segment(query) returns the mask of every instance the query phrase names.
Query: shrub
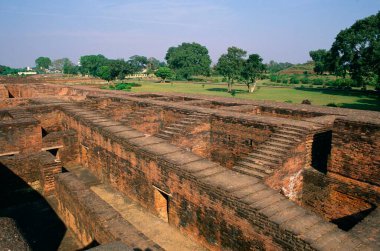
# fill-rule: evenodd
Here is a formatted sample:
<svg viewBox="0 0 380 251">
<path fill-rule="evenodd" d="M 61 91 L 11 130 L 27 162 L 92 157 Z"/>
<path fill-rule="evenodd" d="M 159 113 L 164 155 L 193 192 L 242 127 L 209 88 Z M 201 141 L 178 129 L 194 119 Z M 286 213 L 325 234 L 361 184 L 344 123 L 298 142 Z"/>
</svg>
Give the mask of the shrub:
<svg viewBox="0 0 380 251">
<path fill-rule="evenodd" d="M 301 81 L 302 84 L 309 84 L 310 83 L 310 79 L 306 77 L 304 78 L 302 78 Z"/>
<path fill-rule="evenodd" d="M 269 79 L 270 79 L 271 82 L 276 82 L 277 80 L 277 76 L 275 75 L 270 75 Z"/>
<path fill-rule="evenodd" d="M 290 83 L 293 84 L 299 84 L 300 82 L 300 80 L 298 78 L 294 77 L 293 76 L 290 80 Z"/>
<path fill-rule="evenodd" d="M 288 79 L 284 79 L 283 78 L 282 83 L 287 84 L 288 84 Z"/>
<path fill-rule="evenodd" d="M 313 84 L 316 85 L 323 85 L 324 84 L 324 80 L 319 78 L 315 78 L 317 79 L 313 79 Z"/>
<path fill-rule="evenodd" d="M 311 105 L 311 101 L 307 99 L 304 100 L 300 103 L 303 104 Z"/>
<path fill-rule="evenodd" d="M 334 107 L 339 107 L 334 103 L 329 103 L 325 106 Z"/>
</svg>

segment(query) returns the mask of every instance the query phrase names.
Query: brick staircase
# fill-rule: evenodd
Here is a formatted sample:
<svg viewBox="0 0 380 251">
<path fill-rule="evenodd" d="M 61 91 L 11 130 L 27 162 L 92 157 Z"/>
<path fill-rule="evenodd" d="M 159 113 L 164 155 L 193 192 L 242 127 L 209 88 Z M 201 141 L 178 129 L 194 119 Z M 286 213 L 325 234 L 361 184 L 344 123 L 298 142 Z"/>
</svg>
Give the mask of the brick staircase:
<svg viewBox="0 0 380 251">
<path fill-rule="evenodd" d="M 154 107 L 143 107 L 139 109 L 130 113 L 126 116 L 124 118 L 120 119 L 120 122 L 124 124 L 129 124 L 132 122 L 139 121 L 144 118 L 144 116 L 150 112 L 151 112 L 152 109 L 154 109 Z M 109 106 L 108 107 L 109 109 Z"/>
<path fill-rule="evenodd" d="M 194 113 L 188 115 L 183 119 L 182 120 L 165 127 L 158 132 L 159 133 L 154 136 L 164 139 L 169 140 L 179 134 L 182 133 L 187 130 L 191 127 L 193 127 L 201 123 L 201 121 L 205 119 L 208 115 L 199 113 Z"/>
<path fill-rule="evenodd" d="M 269 139 L 263 143 L 253 152 L 248 154 L 239 161 L 236 164 L 232 169 L 238 172 L 252 176 L 262 179 L 266 178 L 269 175 L 286 159 L 287 154 L 297 143 L 301 142 L 308 132 L 306 128 L 294 126 L 283 126 L 272 135 L 271 135 Z"/>
</svg>

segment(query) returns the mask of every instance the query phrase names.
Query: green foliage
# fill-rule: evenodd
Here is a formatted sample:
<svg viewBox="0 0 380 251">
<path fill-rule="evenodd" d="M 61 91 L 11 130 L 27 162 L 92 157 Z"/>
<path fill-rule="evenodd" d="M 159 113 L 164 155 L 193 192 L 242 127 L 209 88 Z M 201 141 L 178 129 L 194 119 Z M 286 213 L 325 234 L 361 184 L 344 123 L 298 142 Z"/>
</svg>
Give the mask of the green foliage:
<svg viewBox="0 0 380 251">
<path fill-rule="evenodd" d="M 290 83 L 293 84 L 299 84 L 300 82 L 300 80 L 296 77 L 294 76 L 290 78 Z"/>
<path fill-rule="evenodd" d="M 276 82 L 277 78 L 277 76 L 276 75 L 272 75 L 272 73 L 269 77 L 270 81 L 272 82 Z"/>
<path fill-rule="evenodd" d="M 280 71 L 288 68 L 294 65 L 292 64 L 287 62 L 283 63 L 279 63 L 272 60 L 266 65 L 267 70 L 271 73 L 276 73 Z"/>
<path fill-rule="evenodd" d="M 310 83 L 310 79 L 307 77 L 305 77 L 301 79 L 301 83 L 304 84 L 309 84 Z"/>
<path fill-rule="evenodd" d="M 169 68 L 173 69 L 177 76 L 182 78 L 189 79 L 195 75 L 210 75 L 210 70 L 211 60 L 206 47 L 201 45 L 197 43 L 183 43 L 176 47 L 170 47 L 167 52 L 165 58 L 168 64 Z"/>
<path fill-rule="evenodd" d="M 317 78 L 312 80 L 313 85 L 323 85 L 324 84 L 324 80 L 320 78 Z"/>
<path fill-rule="evenodd" d="M 132 71 L 135 72 L 140 72 L 146 67 L 149 62 L 147 58 L 148 57 L 137 55 L 133 55 L 135 56 L 130 57 L 128 61 L 128 62 L 130 65 Z"/>
<path fill-rule="evenodd" d="M 170 68 L 166 67 L 160 67 L 155 73 L 156 76 L 160 78 L 161 78 L 162 82 L 165 82 L 166 79 L 171 78 L 174 74 L 174 73 Z"/>
<path fill-rule="evenodd" d="M 0 65 L 0 75 L 13 75 L 18 74 L 16 73 L 26 70 L 24 69 L 19 69 L 13 68 L 6 66 Z"/>
<path fill-rule="evenodd" d="M 287 78 L 283 78 L 285 79 L 282 79 L 282 83 L 284 84 L 288 84 L 289 80 Z"/>
<path fill-rule="evenodd" d="M 332 107 L 338 107 L 338 105 L 337 105 L 333 102 L 329 103 L 325 106 Z"/>
<path fill-rule="evenodd" d="M 380 35 L 380 11 L 375 15 L 373 15 L 355 22 L 351 27 L 341 31 L 337 36 L 330 50 L 331 54 L 329 61 L 329 67 L 336 75 L 344 77 L 348 71 L 352 79 L 364 88 L 369 77 L 373 75 L 380 76 L 380 66 L 379 62 L 380 54 L 380 43 L 379 39 Z"/>
<path fill-rule="evenodd" d="M 111 72 L 111 68 L 108 66 L 102 66 L 98 69 L 97 74 L 97 76 L 101 77 L 100 78 L 105 80 L 109 82 L 110 81 L 114 79 Z"/>
<path fill-rule="evenodd" d="M 78 74 L 79 70 L 79 67 L 75 65 L 69 60 L 65 60 L 63 65 L 62 70 L 64 74 Z"/>
<path fill-rule="evenodd" d="M 101 66 L 105 66 L 107 61 L 107 58 L 100 54 L 98 55 L 89 55 L 83 56 L 80 58 L 80 62 L 81 68 L 80 66 L 80 71 L 83 75 L 87 74 L 93 76 L 97 76 L 97 73 L 99 69 Z"/>
<path fill-rule="evenodd" d="M 239 48 L 235 47 L 229 47 L 226 54 L 221 55 L 216 66 L 217 71 L 224 77 L 227 78 L 228 82 L 228 92 L 232 92 L 232 85 L 235 80 L 239 79 L 244 66 L 244 61 L 245 63 L 244 57 L 246 56 L 247 52 Z"/>
<path fill-rule="evenodd" d="M 315 51 L 310 51 L 309 54 L 312 59 L 315 63 L 314 70 L 316 73 L 322 75 L 326 70 L 327 72 L 328 66 L 329 52 L 324 49 L 320 49 Z"/>
<path fill-rule="evenodd" d="M 40 57 L 35 60 L 36 68 L 43 70 L 45 70 L 49 68 L 50 65 L 51 67 L 52 62 L 50 58 L 46 57 Z"/>
<path fill-rule="evenodd" d="M 118 83 L 114 85 L 104 86 L 101 87 L 101 89 L 119 90 L 127 91 L 131 91 L 132 87 L 141 87 L 141 84 L 130 82 L 132 83 Z"/>
<path fill-rule="evenodd" d="M 264 64 L 262 63 L 263 59 L 257 54 L 250 54 L 248 58 L 244 63 L 242 69 L 241 76 L 245 81 L 245 82 L 249 89 L 249 92 L 252 92 L 254 90 L 251 90 L 250 85 L 255 83 L 256 79 L 260 78 L 265 70 L 266 69 Z"/>
<path fill-rule="evenodd" d="M 63 72 L 64 68 L 65 65 L 72 64 L 72 62 L 67 58 L 63 58 L 59 59 L 53 60 L 52 64 L 52 68 L 55 70 L 57 70 Z"/>
</svg>

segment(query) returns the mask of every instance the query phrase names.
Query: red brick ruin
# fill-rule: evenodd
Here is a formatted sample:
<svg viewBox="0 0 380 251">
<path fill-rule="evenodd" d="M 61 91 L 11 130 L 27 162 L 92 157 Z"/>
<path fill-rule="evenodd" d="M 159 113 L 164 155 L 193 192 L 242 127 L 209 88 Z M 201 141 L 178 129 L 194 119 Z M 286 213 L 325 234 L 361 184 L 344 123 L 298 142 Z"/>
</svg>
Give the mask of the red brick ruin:
<svg viewBox="0 0 380 251">
<path fill-rule="evenodd" d="M 101 90 L 93 86 L 64 84 L 71 80 L 53 81 L 41 78 L 5 78 L 0 81 L 0 220 L 10 218 L 13 223 L 0 224 L 0 233 L 5 226 L 19 230 L 20 242 L 26 250 L 74 250 L 90 248 L 106 250 L 116 243 L 121 243 L 132 250 L 380 250 L 380 215 L 378 207 L 380 200 L 380 113 L 376 112 L 262 101 L 255 101 L 184 94 L 134 93 Z"/>
</svg>

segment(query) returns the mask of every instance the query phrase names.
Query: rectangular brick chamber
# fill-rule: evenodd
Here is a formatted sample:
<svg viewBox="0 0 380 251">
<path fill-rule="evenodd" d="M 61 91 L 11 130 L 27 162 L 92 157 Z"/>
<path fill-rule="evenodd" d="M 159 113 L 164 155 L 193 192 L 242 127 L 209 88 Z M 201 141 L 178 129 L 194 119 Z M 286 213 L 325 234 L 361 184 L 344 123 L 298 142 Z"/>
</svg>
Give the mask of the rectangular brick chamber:
<svg viewBox="0 0 380 251">
<path fill-rule="evenodd" d="M 380 198 L 379 179 L 380 113 L 252 101 L 238 101 L 229 99 L 177 94 L 169 95 L 149 93 L 141 94 L 127 94 L 114 91 L 102 91 L 89 87 L 31 84 L 7 84 L 0 89 L 4 99 L 28 99 L 0 109 L 0 162 L 28 184 L 39 181 L 39 193 L 57 199 L 56 210 L 84 247 L 94 242 L 101 244 L 121 240 L 131 247 L 158 249 L 161 248 L 124 221 L 113 208 L 95 194 L 72 173 L 62 173 L 64 165 L 79 165 L 89 170 L 103 183 L 111 186 L 149 211 L 208 249 L 251 250 L 362 250 L 377 244 L 362 235 L 363 228 L 378 231 L 365 221 L 366 217 L 376 220 L 375 214 Z M 242 174 L 235 165 L 248 160 L 252 161 L 245 165 L 266 172 L 266 176 L 255 176 L 255 172 Z M 56 95 L 55 99 L 38 97 Z"/>
</svg>

